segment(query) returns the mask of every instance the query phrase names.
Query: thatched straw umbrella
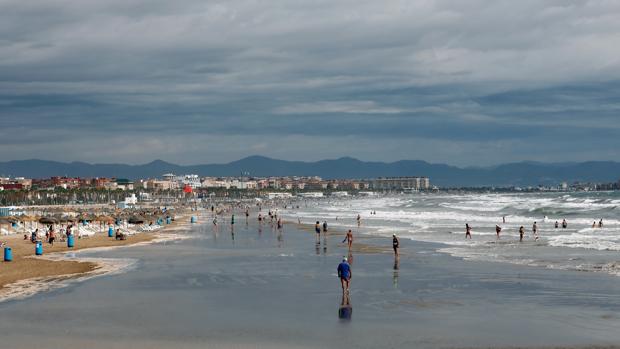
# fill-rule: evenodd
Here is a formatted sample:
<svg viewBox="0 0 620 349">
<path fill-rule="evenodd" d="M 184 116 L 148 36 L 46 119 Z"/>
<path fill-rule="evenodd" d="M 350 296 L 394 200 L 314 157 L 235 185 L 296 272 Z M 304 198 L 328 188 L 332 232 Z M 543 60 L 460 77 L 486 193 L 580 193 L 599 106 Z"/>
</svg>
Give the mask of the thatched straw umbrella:
<svg viewBox="0 0 620 349">
<path fill-rule="evenodd" d="M 142 224 L 145 222 L 145 218 L 141 216 L 135 215 L 137 216 L 132 216 L 128 219 L 128 223 L 131 224 Z"/>
</svg>

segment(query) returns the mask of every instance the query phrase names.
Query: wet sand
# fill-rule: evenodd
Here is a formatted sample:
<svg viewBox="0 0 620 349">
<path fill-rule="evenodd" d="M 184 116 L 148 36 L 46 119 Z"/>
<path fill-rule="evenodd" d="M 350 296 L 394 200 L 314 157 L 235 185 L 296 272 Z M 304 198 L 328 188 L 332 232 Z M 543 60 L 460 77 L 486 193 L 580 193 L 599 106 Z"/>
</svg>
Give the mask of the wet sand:
<svg viewBox="0 0 620 349">
<path fill-rule="evenodd" d="M 465 261 L 436 251 L 442 245 L 401 240 L 403 256 L 396 262 L 391 254 L 357 250 L 359 243 L 384 251 L 391 246 L 391 239 L 357 237 L 350 254 L 339 234 L 330 235 L 326 244 L 316 245 L 314 234 L 288 223 L 282 231 L 239 220 L 233 231 L 224 223 L 215 232 L 210 224 L 192 226 L 187 240 L 84 254 L 88 256 L 139 260 L 133 272 L 94 279 L 20 301 L 0 303 L 0 347 L 15 348 L 42 347 L 91 348 L 402 348 L 612 348 L 620 342 L 620 316 L 619 283 L 617 279 L 603 274 L 558 271 L 521 266 Z M 335 267 L 344 254 L 352 260 L 353 276 L 350 301 L 352 312 L 350 321 L 338 317 L 343 302 Z"/>
</svg>

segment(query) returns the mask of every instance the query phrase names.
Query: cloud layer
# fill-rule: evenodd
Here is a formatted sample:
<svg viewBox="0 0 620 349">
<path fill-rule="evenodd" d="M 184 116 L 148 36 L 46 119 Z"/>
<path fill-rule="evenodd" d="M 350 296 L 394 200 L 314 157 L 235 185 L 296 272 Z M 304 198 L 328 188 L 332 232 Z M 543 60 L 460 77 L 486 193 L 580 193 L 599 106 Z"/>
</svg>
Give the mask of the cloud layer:
<svg viewBox="0 0 620 349">
<path fill-rule="evenodd" d="M 118 1 L 30 1 L 0 0 L 0 160 L 28 158 L 139 163 L 158 158 L 183 164 L 233 160 L 251 154 L 308 160 L 349 155 L 368 160 L 420 159 L 462 165 L 481 165 L 520 160 L 558 161 L 619 158 L 620 150 L 620 3 L 613 1 L 313 1 Z"/>
</svg>

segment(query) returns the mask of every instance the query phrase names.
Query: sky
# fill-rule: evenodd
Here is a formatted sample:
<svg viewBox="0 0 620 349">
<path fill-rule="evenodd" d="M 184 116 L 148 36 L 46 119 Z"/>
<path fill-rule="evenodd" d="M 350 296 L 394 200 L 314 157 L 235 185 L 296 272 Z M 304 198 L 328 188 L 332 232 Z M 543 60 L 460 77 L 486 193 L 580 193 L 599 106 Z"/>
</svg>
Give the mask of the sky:
<svg viewBox="0 0 620 349">
<path fill-rule="evenodd" d="M 442 1 L 421 0 L 283 1 L 55 0 L 44 1 L 0 0 L 0 161 L 37 158 L 71 162 L 142 164 L 158 159 L 180 164 L 224 163 L 255 154 L 281 159 L 311 161 L 346 156 L 375 161 L 412 159 L 463 166 L 485 166 L 526 160 L 549 162 L 601 160 L 620 160 L 620 0 L 585 1 L 495 0 Z"/>
</svg>

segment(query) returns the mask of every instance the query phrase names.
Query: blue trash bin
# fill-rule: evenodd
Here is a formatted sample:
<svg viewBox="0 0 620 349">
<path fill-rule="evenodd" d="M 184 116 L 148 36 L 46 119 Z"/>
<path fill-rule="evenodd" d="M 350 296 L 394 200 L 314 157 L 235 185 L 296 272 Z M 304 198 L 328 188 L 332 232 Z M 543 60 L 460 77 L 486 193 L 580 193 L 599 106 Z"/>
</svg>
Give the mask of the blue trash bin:
<svg viewBox="0 0 620 349">
<path fill-rule="evenodd" d="M 114 229 L 113 227 L 109 227 L 108 232 L 108 237 L 113 237 L 114 235 Z"/>
<path fill-rule="evenodd" d="M 69 235 L 67 238 L 67 246 L 70 248 L 74 247 L 74 237 L 73 235 Z"/>
<path fill-rule="evenodd" d="M 38 255 L 42 255 L 43 253 L 43 245 L 41 241 L 37 241 L 35 245 L 35 254 Z"/>
<path fill-rule="evenodd" d="M 4 260 L 5 262 L 9 262 L 12 261 L 12 249 L 9 247 L 5 247 L 4 250 Z"/>
<path fill-rule="evenodd" d="M 191 223 L 196 223 L 197 221 L 197 217 L 195 216 L 191 216 Z"/>
</svg>

